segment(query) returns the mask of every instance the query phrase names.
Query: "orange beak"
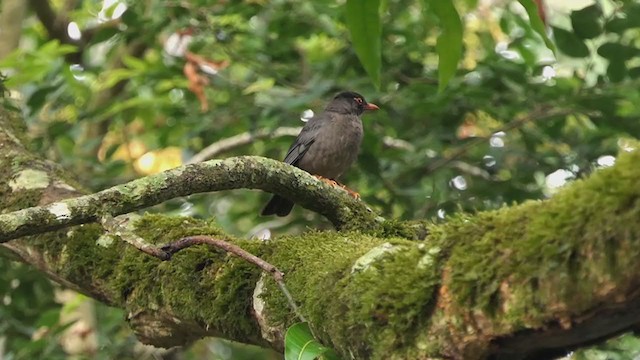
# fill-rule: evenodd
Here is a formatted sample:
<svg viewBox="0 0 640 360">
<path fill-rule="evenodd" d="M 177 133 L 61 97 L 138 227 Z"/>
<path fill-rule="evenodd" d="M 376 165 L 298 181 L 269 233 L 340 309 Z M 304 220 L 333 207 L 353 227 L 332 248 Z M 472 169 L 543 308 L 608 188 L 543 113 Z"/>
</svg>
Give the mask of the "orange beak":
<svg viewBox="0 0 640 360">
<path fill-rule="evenodd" d="M 366 111 L 367 110 L 370 110 L 374 111 L 375 110 L 379 110 L 379 107 L 376 105 L 372 103 L 366 103 L 368 104 L 364 107 Z"/>
</svg>

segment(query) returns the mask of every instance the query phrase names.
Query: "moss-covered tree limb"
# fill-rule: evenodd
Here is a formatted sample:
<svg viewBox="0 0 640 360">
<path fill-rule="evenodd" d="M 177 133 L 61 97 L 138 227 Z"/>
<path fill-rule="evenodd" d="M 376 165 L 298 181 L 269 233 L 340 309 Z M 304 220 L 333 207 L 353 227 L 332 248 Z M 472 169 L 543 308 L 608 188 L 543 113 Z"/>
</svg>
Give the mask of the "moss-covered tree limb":
<svg viewBox="0 0 640 360">
<path fill-rule="evenodd" d="M 24 209 L 11 213 L 0 215 L 0 241 L 6 241 L 20 237 L 59 229 L 68 226 L 92 222 L 104 215 L 116 216 L 161 203 L 167 200 L 196 193 L 236 189 L 261 189 L 289 197 L 301 205 L 325 216 L 339 229 L 360 229 L 369 230 L 378 227 L 375 214 L 361 202 L 347 196 L 345 192 L 332 188 L 303 171 L 279 161 L 255 156 L 244 156 L 221 160 L 214 160 L 196 164 L 192 164 L 145 177 L 92 194 L 76 198 L 60 201 L 43 206 Z"/>
<path fill-rule="evenodd" d="M 492 356 L 514 358 L 570 348 L 624 331 L 640 321 L 639 301 L 640 209 L 640 152 L 622 154 L 614 167 L 601 170 L 586 180 L 573 183 L 548 201 L 533 201 L 501 210 L 451 218 L 444 224 L 430 226 L 428 239 L 419 242 L 387 236 L 404 225 L 383 223 L 383 230 L 371 235 L 358 232 L 311 232 L 297 237 L 281 237 L 265 243 L 231 238 L 211 223 L 188 218 L 148 215 L 129 223 L 129 229 L 152 244 L 163 244 L 188 235 L 211 235 L 229 241 L 272 263 L 285 273 L 287 285 L 323 343 L 334 347 L 347 358 L 374 359 L 453 358 L 478 359 Z M 109 304 L 126 309 L 130 323 L 141 340 L 161 346 L 184 344 L 203 336 L 212 335 L 240 341 L 281 346 L 282 332 L 296 319 L 273 281 L 252 265 L 220 251 L 203 246 L 186 249 L 165 263 L 142 253 L 116 238 L 105 234 L 99 226 L 89 224 L 13 240 L 2 245 L 62 283 Z M 55 166 L 39 159 L 20 144 L 22 136 L 19 123 L 0 113 L 0 208 L 10 211 L 58 200 L 80 188 Z"/>
</svg>

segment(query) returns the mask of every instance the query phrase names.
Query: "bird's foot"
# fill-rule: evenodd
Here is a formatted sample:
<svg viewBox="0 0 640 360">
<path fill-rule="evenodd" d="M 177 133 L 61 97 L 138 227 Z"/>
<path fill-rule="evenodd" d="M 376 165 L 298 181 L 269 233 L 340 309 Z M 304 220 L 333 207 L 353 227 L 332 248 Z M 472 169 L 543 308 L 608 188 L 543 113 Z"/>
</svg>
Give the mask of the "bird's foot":
<svg viewBox="0 0 640 360">
<path fill-rule="evenodd" d="M 340 183 L 337 183 L 339 187 L 340 187 L 343 189 L 351 196 L 355 199 L 358 200 L 360 199 L 360 194 L 357 192 L 353 190 L 352 190 L 345 185 Z"/>
<path fill-rule="evenodd" d="M 349 195 L 358 200 L 360 199 L 360 194 L 350 189 L 346 186 L 332 179 L 330 179 L 317 175 L 312 175 L 315 177 L 321 181 L 322 181 L 328 184 L 333 187 L 337 187 L 341 188 L 346 191 Z"/>
<path fill-rule="evenodd" d="M 322 181 L 333 187 L 340 186 L 340 184 L 334 180 L 323 177 L 319 175 L 312 175 L 315 177 L 321 181 Z"/>
</svg>

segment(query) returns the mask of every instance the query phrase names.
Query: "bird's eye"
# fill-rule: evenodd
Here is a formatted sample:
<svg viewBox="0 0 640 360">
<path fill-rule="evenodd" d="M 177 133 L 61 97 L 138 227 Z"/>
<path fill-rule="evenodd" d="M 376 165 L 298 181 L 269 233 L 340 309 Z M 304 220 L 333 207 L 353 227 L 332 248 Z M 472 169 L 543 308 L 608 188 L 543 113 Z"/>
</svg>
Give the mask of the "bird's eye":
<svg viewBox="0 0 640 360">
<path fill-rule="evenodd" d="M 363 99 L 361 98 L 354 98 L 355 102 L 360 105 L 364 104 L 363 103 Z"/>
</svg>

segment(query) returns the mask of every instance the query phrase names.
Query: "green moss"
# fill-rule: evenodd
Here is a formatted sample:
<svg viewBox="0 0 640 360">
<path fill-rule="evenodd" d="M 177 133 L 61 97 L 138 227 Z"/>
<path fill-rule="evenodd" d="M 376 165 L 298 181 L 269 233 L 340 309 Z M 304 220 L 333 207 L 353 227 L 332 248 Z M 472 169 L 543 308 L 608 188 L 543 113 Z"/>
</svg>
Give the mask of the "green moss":
<svg viewBox="0 0 640 360">
<path fill-rule="evenodd" d="M 261 256 L 285 273 L 285 281 L 295 299 L 299 301 L 304 301 L 316 295 L 315 291 L 326 292 L 326 289 L 320 289 L 324 281 L 329 281 L 328 287 L 334 287 L 336 279 L 340 278 L 342 273 L 348 270 L 356 259 L 363 255 L 373 247 L 382 244 L 381 240 L 356 233 L 340 233 L 312 231 L 294 238 L 290 236 L 284 236 L 270 241 L 270 248 L 262 252 Z M 268 317 L 270 323 L 289 325 L 297 321 L 291 311 L 285 299 L 277 289 L 274 282 L 269 279 L 266 285 L 269 289 L 263 297 L 269 309 Z M 313 312 L 324 313 L 321 309 L 305 308 L 302 303 L 305 313 Z M 314 301 L 308 301 L 309 305 L 314 304 L 323 305 Z"/>
<path fill-rule="evenodd" d="M 421 220 L 404 221 L 400 220 L 392 219 L 390 220 L 386 220 L 382 222 L 381 227 L 374 235 L 384 238 L 389 237 L 399 237 L 412 240 L 423 240 L 428 234 L 428 229 L 431 225 L 429 221 Z"/>
<path fill-rule="evenodd" d="M 602 291 L 618 284 L 625 284 L 639 266 L 636 260 L 640 254 L 637 242 L 640 237 L 640 190 L 637 165 L 640 160 L 640 153 L 621 154 L 615 167 L 598 171 L 587 180 L 576 182 L 547 201 L 531 201 L 518 206 L 480 214 L 472 217 L 461 216 L 452 219 L 431 235 L 429 239 L 452 251 L 446 267 L 450 277 L 445 285 L 450 292 L 456 312 L 448 315 L 461 317 L 473 311 L 482 311 L 485 317 L 492 319 L 494 329 L 498 333 L 539 326 L 550 320 L 549 307 L 566 314 L 579 314 L 592 304 L 595 297 L 602 296 Z"/>
<path fill-rule="evenodd" d="M 187 248 L 174 255 L 170 261 L 161 261 L 134 248 L 117 238 L 112 243 L 98 242 L 104 231 L 100 225 L 90 224 L 21 239 L 43 254 L 46 261 L 55 265 L 53 269 L 56 273 L 83 288 L 101 291 L 91 295 L 105 302 L 125 308 L 133 312 L 141 310 L 154 310 L 160 307 L 181 319 L 192 319 L 206 327 L 225 329 L 224 337 L 255 342 L 259 340 L 259 330 L 251 318 L 252 293 L 260 272 L 255 266 L 217 249 L 204 245 Z M 210 221 L 159 215 L 144 215 L 132 225 L 138 235 L 153 243 L 163 244 L 191 235 L 213 235 L 236 243 L 240 246 L 256 252 L 258 244 L 247 241 L 238 241 L 224 236 L 219 228 Z"/>
<path fill-rule="evenodd" d="M 13 172 L 9 171 L 4 171 L 0 176 L 0 208 L 7 212 L 13 211 L 37 205 L 39 202 L 44 189 L 38 188 L 34 189 L 14 191 L 9 184 L 10 184 Z M 6 162 L 4 163 L 0 162 L 0 167 L 6 169 Z"/>
<path fill-rule="evenodd" d="M 158 307 L 166 307 L 180 318 L 193 319 L 206 327 L 225 329 L 225 336 L 239 340 L 255 340 L 259 338 L 259 329 L 251 320 L 250 312 L 253 288 L 261 272 L 255 266 L 212 247 L 204 245 L 198 245 L 183 250 L 174 255 L 170 261 L 163 262 L 129 247 L 124 248 L 122 259 L 118 262 L 110 285 L 128 309 L 154 309 Z M 231 239 L 223 233 L 212 221 L 208 222 L 194 219 L 147 214 L 135 222 L 136 233 L 150 242 L 158 244 L 165 244 L 189 235 L 209 235 L 216 236 L 235 243 L 244 248 L 252 246 L 250 242 Z"/>
<path fill-rule="evenodd" d="M 110 277 L 114 274 L 114 265 L 119 260 L 125 244 L 114 242 L 111 246 L 107 247 L 100 246 L 96 242 L 104 231 L 100 225 L 93 224 L 76 227 L 63 233 L 59 232 L 61 241 L 56 242 L 64 247 L 60 253 L 66 258 L 61 263 L 62 268 L 58 270 L 62 275 L 74 282 L 82 284 L 99 283 L 107 282 Z M 55 254 L 50 248 L 48 254 Z M 66 239 L 62 237 L 66 235 Z"/>
<path fill-rule="evenodd" d="M 417 247 L 404 245 L 401 252 L 374 262 L 372 267 L 359 273 L 352 274 L 342 279 L 339 285 L 342 289 L 336 305 L 341 304 L 337 309 L 347 308 L 346 318 L 341 321 L 340 311 L 334 313 L 333 326 L 340 327 L 335 331 L 346 340 L 342 345 L 343 349 L 354 350 L 354 344 L 361 347 L 355 351 L 365 358 L 385 359 L 391 351 L 412 344 L 418 331 L 426 324 L 435 304 L 435 290 L 440 278 L 435 266 L 416 266 L 425 255 L 424 250 Z M 373 349 L 364 348 L 364 344 L 374 345 Z"/>
<path fill-rule="evenodd" d="M 285 281 L 303 313 L 326 343 L 334 346 L 344 354 L 353 353 L 362 358 L 385 358 L 385 352 L 391 349 L 404 347 L 413 342 L 418 330 L 428 319 L 433 306 L 434 294 L 439 278 L 438 270 L 439 255 L 424 244 L 419 244 L 401 239 L 382 239 L 353 232 L 342 233 L 310 232 L 292 239 L 288 238 L 273 240 L 274 252 L 266 258 L 285 273 Z M 267 285 L 268 290 L 263 297 L 268 307 L 269 323 L 287 326 L 297 321 L 293 316 L 284 298 L 270 280 Z"/>
<path fill-rule="evenodd" d="M 9 185 L 14 172 L 8 170 L 11 168 L 11 160 L 5 159 L 4 161 L 0 160 L 0 167 L 6 170 L 0 173 L 0 207 L 3 211 L 8 212 L 36 205 L 39 200 L 43 189 L 37 189 L 14 192 L 12 188 Z"/>
<path fill-rule="evenodd" d="M 17 138 L 17 140 L 23 144 L 29 144 L 26 134 L 27 133 L 26 124 L 23 120 L 20 113 L 17 111 L 13 111 L 9 110 L 5 105 L 0 112 L 0 123 L 4 129 Z M 0 139 L 0 141 L 12 140 L 14 139 Z"/>
<path fill-rule="evenodd" d="M 213 219 L 207 220 L 201 220 L 189 217 L 172 216 L 168 216 L 160 214 L 146 214 L 135 220 L 133 226 L 136 230 L 136 234 L 140 236 L 151 243 L 164 245 L 166 243 L 175 241 L 185 236 L 198 235 L 214 235 L 228 237 L 219 227 Z"/>
</svg>

